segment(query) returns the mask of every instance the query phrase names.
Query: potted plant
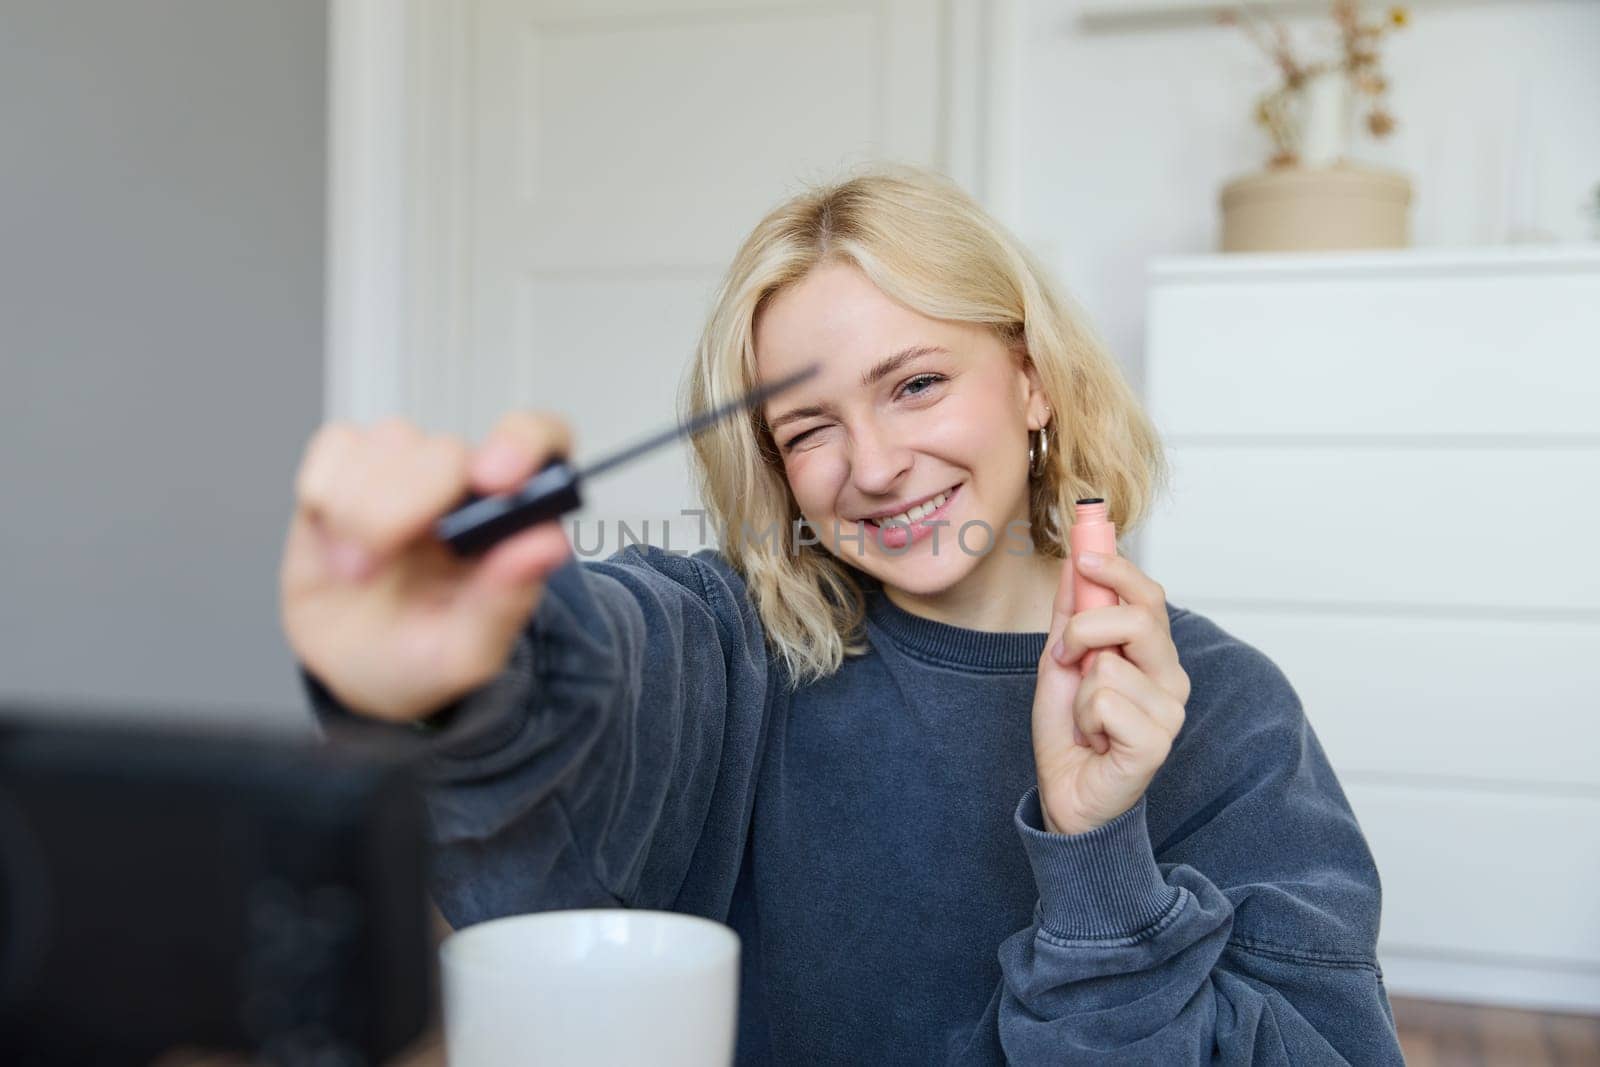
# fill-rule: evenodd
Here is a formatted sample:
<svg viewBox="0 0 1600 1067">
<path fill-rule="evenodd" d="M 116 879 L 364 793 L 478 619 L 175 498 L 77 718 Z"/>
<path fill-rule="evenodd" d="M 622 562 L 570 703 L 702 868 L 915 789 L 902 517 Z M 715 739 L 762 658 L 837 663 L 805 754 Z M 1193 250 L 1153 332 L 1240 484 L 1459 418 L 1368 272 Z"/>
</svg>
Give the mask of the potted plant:
<svg viewBox="0 0 1600 1067">
<path fill-rule="evenodd" d="M 1278 82 L 1255 101 L 1255 119 L 1271 140 L 1272 153 L 1263 170 L 1231 180 L 1222 188 L 1222 251 L 1283 251 L 1401 247 L 1409 243 L 1410 182 L 1405 176 L 1352 161 L 1358 117 L 1366 132 L 1377 139 L 1389 136 L 1398 124 L 1387 104 L 1388 80 L 1381 67 L 1380 45 L 1387 34 L 1409 23 L 1407 9 L 1393 6 L 1382 20 L 1365 20 L 1357 0 L 1332 0 L 1330 13 L 1337 35 L 1337 52 L 1331 57 L 1305 62 L 1286 28 L 1245 1 L 1223 19 L 1241 26 L 1273 61 Z"/>
</svg>

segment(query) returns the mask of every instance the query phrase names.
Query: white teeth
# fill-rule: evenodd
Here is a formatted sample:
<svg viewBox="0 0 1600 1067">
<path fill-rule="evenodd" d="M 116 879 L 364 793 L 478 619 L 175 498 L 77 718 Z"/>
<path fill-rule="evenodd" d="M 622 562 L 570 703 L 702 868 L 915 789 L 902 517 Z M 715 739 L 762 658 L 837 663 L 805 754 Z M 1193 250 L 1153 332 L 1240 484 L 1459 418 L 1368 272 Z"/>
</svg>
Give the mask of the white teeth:
<svg viewBox="0 0 1600 1067">
<path fill-rule="evenodd" d="M 872 521 L 879 526 L 895 523 L 907 524 L 918 521 L 942 507 L 948 498 L 949 493 L 942 493 L 923 505 L 919 505 L 897 515 L 886 517 Z"/>
</svg>

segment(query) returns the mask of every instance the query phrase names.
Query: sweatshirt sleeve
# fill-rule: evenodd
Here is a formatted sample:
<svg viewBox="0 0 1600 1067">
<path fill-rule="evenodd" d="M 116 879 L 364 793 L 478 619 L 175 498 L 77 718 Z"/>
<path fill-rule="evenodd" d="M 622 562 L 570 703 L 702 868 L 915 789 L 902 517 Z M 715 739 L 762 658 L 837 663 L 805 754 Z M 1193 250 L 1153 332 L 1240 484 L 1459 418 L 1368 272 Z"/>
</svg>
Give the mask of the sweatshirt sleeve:
<svg viewBox="0 0 1600 1067">
<path fill-rule="evenodd" d="M 667 908 L 712 916 L 725 912 L 742 850 L 770 680 L 763 633 L 740 578 L 711 549 L 685 557 L 650 546 L 632 546 L 601 562 L 568 561 L 553 576 L 501 675 L 445 710 L 441 727 L 427 734 L 361 719 L 347 712 L 302 664 L 300 671 L 315 712 L 329 730 L 381 731 L 408 736 L 421 746 L 426 806 L 435 843 L 435 895 L 444 916 L 457 927 L 504 915 L 549 909 L 600 906 Z"/>
<path fill-rule="evenodd" d="M 1211 644 L 1184 663 L 1193 685 L 1184 728 L 1157 779 L 1135 807 L 1103 826 L 1076 836 L 1043 831 L 1037 788 L 1025 795 L 1014 817 L 1040 893 L 1032 925 L 1007 939 L 1000 948 L 1002 982 L 993 1004 L 1006 1060 L 1019 1064 L 1062 1063 L 1403 1064 L 1376 954 L 1381 889 L 1373 860 L 1341 790 L 1288 682 L 1267 657 L 1196 616 Z"/>
</svg>

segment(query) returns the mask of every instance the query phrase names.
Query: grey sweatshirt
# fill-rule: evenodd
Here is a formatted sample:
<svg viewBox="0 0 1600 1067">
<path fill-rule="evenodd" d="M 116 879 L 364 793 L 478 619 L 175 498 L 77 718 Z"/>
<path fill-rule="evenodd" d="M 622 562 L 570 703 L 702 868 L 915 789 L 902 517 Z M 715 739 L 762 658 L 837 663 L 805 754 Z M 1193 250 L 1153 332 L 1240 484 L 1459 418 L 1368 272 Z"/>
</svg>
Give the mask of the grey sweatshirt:
<svg viewBox="0 0 1600 1067">
<path fill-rule="evenodd" d="M 1361 832 L 1290 683 L 1268 658 L 1197 614 L 1168 604 L 1172 635 L 1192 687 L 1185 725 L 1143 800 L 1110 823 L 1078 836 L 1043 831 L 1029 739 L 1032 693 L 1046 634 L 980 632 L 926 620 L 899 609 L 867 578 L 870 654 L 849 659 L 834 676 L 792 691 L 738 574 L 712 549 L 689 556 L 633 546 L 602 562 L 569 561 L 552 578 L 504 673 L 448 710 L 428 744 L 428 807 L 437 847 L 436 900 L 453 926 L 542 909 L 615 906 L 674 910 L 727 922 L 743 939 L 738 1059 L 741 1064 L 1125 1063 L 1398 1064 L 1402 1061 L 1375 951 L 1380 905 L 1379 878 Z M 315 709 L 327 721 L 349 719 L 316 678 L 300 668 Z"/>
</svg>

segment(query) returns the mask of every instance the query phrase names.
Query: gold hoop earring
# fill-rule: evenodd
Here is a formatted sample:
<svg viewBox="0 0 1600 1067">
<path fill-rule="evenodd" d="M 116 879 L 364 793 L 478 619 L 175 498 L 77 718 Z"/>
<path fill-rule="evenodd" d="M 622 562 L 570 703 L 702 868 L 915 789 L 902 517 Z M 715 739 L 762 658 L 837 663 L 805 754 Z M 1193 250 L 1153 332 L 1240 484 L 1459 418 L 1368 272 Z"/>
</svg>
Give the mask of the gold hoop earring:
<svg viewBox="0 0 1600 1067">
<path fill-rule="evenodd" d="M 1029 473 L 1031 477 L 1038 477 L 1044 473 L 1049 450 L 1049 439 L 1046 428 L 1042 426 L 1035 431 L 1037 435 L 1037 445 L 1030 434 L 1029 454 Z"/>
</svg>

